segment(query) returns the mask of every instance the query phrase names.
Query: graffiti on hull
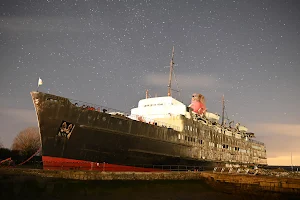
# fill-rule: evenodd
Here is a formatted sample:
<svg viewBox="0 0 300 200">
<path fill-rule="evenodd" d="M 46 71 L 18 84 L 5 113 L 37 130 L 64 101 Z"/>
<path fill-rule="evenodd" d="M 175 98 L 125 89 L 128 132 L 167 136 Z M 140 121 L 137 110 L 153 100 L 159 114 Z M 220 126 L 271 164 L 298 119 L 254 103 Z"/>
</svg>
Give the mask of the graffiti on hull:
<svg viewBox="0 0 300 200">
<path fill-rule="evenodd" d="M 63 121 L 59 129 L 57 136 L 64 137 L 68 139 L 69 139 L 75 126 L 74 124 L 64 121 Z"/>
</svg>

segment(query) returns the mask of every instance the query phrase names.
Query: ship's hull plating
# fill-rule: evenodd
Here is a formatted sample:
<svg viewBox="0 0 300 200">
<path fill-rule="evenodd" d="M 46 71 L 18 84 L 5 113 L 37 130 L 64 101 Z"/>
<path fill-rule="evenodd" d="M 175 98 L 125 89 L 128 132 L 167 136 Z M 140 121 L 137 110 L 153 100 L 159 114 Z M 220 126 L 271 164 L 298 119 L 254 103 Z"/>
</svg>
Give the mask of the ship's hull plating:
<svg viewBox="0 0 300 200">
<path fill-rule="evenodd" d="M 132 166 L 141 168 L 156 168 L 163 169 L 167 167 L 184 168 L 187 166 L 195 166 L 195 168 L 199 168 L 203 166 L 212 167 L 212 163 L 204 160 L 195 160 L 173 156 L 180 148 L 184 148 L 177 144 L 161 141 L 151 138 L 144 137 L 137 135 L 124 134 L 106 130 L 95 130 L 75 124 L 75 127 L 70 138 L 67 138 L 59 136 L 50 136 L 53 132 L 44 132 L 42 137 L 45 138 L 43 144 L 43 156 L 47 156 L 57 158 L 63 158 L 72 159 L 74 164 L 77 161 L 78 165 L 85 165 L 85 161 L 100 163 L 115 164 L 106 169 L 106 171 L 129 170 L 124 166 Z M 70 161 L 66 160 L 60 163 L 58 159 L 54 162 L 44 159 L 44 167 L 51 168 L 53 163 L 56 167 L 57 166 Z M 134 168 L 128 168 L 132 170 Z"/>
<path fill-rule="evenodd" d="M 42 146 L 43 161 L 44 169 L 81 169 L 113 171 L 151 171 L 172 169 L 177 170 L 186 169 L 188 165 L 190 168 L 199 168 L 204 167 L 207 169 L 224 163 L 200 158 L 194 146 L 176 142 L 178 135 L 177 131 L 128 119 L 117 118 L 106 113 L 84 109 L 75 106 L 67 99 L 48 94 L 37 92 L 31 92 L 36 111 L 39 124 Z"/>
</svg>

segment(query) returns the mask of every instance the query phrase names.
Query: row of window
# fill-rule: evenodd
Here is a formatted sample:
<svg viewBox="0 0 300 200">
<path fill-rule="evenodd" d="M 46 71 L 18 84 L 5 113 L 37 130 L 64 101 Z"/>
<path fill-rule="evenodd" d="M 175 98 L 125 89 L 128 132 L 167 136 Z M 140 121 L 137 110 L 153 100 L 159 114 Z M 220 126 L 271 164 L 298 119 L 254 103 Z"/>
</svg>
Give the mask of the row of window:
<svg viewBox="0 0 300 200">
<path fill-rule="evenodd" d="M 185 126 L 185 130 L 197 132 L 195 133 L 198 133 L 198 129 L 194 127 L 187 125 Z M 204 130 L 200 131 L 204 133 Z"/>
<path fill-rule="evenodd" d="M 144 105 L 144 107 L 157 106 L 162 106 L 164 104 L 162 103 L 159 103 L 155 104 L 150 104 Z"/>
<path fill-rule="evenodd" d="M 183 138 L 183 134 L 181 138 L 180 137 L 180 136 L 179 134 L 179 139 L 186 139 L 184 140 L 191 142 L 196 142 L 196 138 L 185 136 L 185 138 Z M 231 147 L 227 146 L 229 145 L 222 144 L 224 145 L 218 144 L 217 144 L 216 148 L 222 148 L 231 150 Z M 194 130 L 197 134 L 198 130 L 198 129 L 194 127 L 190 126 L 185 126 L 185 129 L 191 131 L 193 131 Z M 234 150 L 237 151 L 238 151 L 246 153 L 247 151 L 248 150 L 241 149 L 238 147 L 234 147 Z M 253 146 L 252 147 L 258 150 L 262 150 L 262 148 L 261 147 Z M 214 147 L 214 143 L 209 144 L 209 146 Z M 203 141 L 201 140 L 198 141 L 200 142 L 198 143 L 203 144 Z M 204 133 L 204 130 L 200 130 L 201 133 Z M 209 132 L 208 134 L 210 135 L 211 133 Z"/>
<path fill-rule="evenodd" d="M 184 140 L 189 142 L 193 142 L 196 143 L 196 142 L 200 144 L 204 144 L 204 141 L 200 139 L 198 141 L 196 138 L 187 136 L 183 136 L 182 134 L 178 134 L 178 139 L 180 140 Z M 227 149 L 232 150 L 233 148 L 232 149 L 229 145 L 225 144 L 221 145 L 222 144 L 216 144 L 216 147 L 219 148 Z M 234 152 L 235 151 L 244 152 L 242 153 L 247 153 L 247 150 L 241 149 L 238 147 L 234 147 Z M 215 147 L 215 143 L 211 142 L 208 143 L 210 147 Z"/>
<path fill-rule="evenodd" d="M 199 142 L 199 144 L 203 144 L 204 142 L 204 141 L 199 139 L 198 141 L 196 138 L 182 135 L 183 134 L 178 134 L 178 139 L 180 140 L 184 140 L 190 142 L 195 142 L 193 143 Z"/>
<path fill-rule="evenodd" d="M 189 131 L 198 133 L 198 128 L 191 126 L 187 125 L 184 127 L 186 128 L 184 129 Z M 228 132 L 228 130 L 226 133 L 226 129 L 225 131 L 224 129 L 222 133 L 220 128 L 219 130 L 218 128 L 217 132 L 225 134 L 229 136 L 232 136 L 232 132 Z M 237 138 L 241 139 L 241 136 L 239 132 L 235 133 L 237 134 L 236 137 Z M 200 130 L 201 133 L 204 133 L 204 130 Z M 210 131 L 208 134 L 210 135 Z"/>
</svg>

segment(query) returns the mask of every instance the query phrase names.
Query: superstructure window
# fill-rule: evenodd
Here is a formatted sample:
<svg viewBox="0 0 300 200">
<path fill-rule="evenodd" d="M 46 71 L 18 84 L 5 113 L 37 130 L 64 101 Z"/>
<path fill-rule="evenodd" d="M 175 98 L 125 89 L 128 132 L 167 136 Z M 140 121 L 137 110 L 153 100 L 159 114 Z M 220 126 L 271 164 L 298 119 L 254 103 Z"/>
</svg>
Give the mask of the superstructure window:
<svg viewBox="0 0 300 200">
<path fill-rule="evenodd" d="M 162 103 L 159 103 L 155 104 L 148 104 L 144 105 L 144 107 L 157 106 L 162 106 L 164 104 Z"/>
<path fill-rule="evenodd" d="M 239 147 L 235 147 L 235 151 L 239 151 L 240 150 Z"/>
</svg>

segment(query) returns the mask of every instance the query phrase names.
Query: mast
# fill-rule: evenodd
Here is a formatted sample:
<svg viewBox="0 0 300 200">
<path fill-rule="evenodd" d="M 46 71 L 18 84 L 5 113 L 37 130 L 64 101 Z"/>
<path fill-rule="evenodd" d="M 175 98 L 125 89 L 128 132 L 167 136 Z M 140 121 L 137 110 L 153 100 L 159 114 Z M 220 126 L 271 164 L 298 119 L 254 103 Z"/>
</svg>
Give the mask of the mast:
<svg viewBox="0 0 300 200">
<path fill-rule="evenodd" d="M 224 117 L 225 105 L 224 94 L 222 97 L 222 124 L 220 125 L 224 126 Z"/>
<path fill-rule="evenodd" d="M 292 152 L 291 153 L 291 168 L 293 172 L 293 165 Z"/>
<path fill-rule="evenodd" d="M 148 90 L 147 88 L 146 93 L 146 99 L 147 99 L 149 95 Z"/>
<path fill-rule="evenodd" d="M 170 70 L 169 77 L 168 92 L 168 96 L 171 96 L 171 86 L 172 78 L 173 70 L 174 60 L 173 62 L 174 58 L 174 47 L 173 45 L 172 53 L 172 57 L 170 63 Z"/>
</svg>

